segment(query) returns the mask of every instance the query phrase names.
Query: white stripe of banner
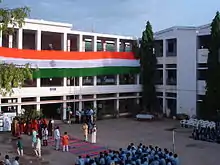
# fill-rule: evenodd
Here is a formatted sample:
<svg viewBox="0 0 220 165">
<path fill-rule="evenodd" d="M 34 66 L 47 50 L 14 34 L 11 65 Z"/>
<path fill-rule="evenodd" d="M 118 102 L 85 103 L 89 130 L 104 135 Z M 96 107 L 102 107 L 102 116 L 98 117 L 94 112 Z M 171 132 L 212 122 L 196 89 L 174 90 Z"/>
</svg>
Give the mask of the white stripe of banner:
<svg viewBox="0 0 220 165">
<path fill-rule="evenodd" d="M 36 60 L 9 58 L 0 57 L 0 61 L 4 63 L 12 63 L 16 65 L 23 65 L 27 63 L 29 63 L 33 69 L 34 68 L 38 67 L 39 68 L 86 68 L 105 67 L 115 67 L 119 66 L 126 67 L 139 67 L 140 65 L 138 60 L 134 60 L 118 59 L 107 59 L 89 60 L 71 60 L 73 61 L 67 60 Z"/>
</svg>

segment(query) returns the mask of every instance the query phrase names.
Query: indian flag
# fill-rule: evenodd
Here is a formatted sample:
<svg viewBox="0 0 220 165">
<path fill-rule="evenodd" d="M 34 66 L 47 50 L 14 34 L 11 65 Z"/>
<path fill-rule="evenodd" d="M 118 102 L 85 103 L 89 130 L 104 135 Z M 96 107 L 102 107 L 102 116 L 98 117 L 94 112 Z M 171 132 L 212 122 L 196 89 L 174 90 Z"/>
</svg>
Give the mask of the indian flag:
<svg viewBox="0 0 220 165">
<path fill-rule="evenodd" d="M 4 63 L 12 63 L 16 65 L 23 65 L 29 63 L 32 68 L 38 68 L 34 73 L 34 78 L 42 78 L 65 77 L 92 76 L 105 75 L 125 74 L 132 73 L 138 73 L 140 64 L 139 65 L 139 61 L 135 58 L 132 52 L 74 52 L 52 51 L 25 50 L 9 48 L 6 48 L 0 47 L 0 61 Z"/>
</svg>

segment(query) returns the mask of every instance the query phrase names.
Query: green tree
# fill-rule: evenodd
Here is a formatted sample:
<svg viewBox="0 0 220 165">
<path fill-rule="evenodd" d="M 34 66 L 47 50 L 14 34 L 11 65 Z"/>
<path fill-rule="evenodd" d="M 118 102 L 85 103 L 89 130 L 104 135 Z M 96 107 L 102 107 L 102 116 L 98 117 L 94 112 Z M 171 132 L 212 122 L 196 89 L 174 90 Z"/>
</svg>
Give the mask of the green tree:
<svg viewBox="0 0 220 165">
<path fill-rule="evenodd" d="M 0 62 L 0 95 L 6 96 L 5 95 L 9 94 L 9 95 L 13 93 L 13 87 L 18 88 L 16 87 L 21 87 L 26 79 L 32 79 L 32 69 L 31 69 L 29 64 L 25 64 L 24 66 L 17 66 L 13 64 L 7 64 L 1 61 Z M 25 18 L 29 16 L 30 10 L 28 7 L 13 8 L 11 9 L 6 7 L 4 8 L 0 8 L 0 31 L 2 32 L 0 35 L 8 35 L 12 33 L 13 33 L 15 28 L 20 28 L 24 25 L 25 21 Z M 2 3 L 2 0 L 0 0 L 0 3 Z"/>
<path fill-rule="evenodd" d="M 152 27 L 149 21 L 148 21 L 146 25 L 146 29 L 144 30 L 142 34 L 142 38 L 140 42 L 140 46 L 139 50 L 134 50 L 140 55 L 136 55 L 140 58 L 141 71 L 142 85 L 142 92 L 143 90 L 142 97 L 142 105 L 145 111 L 154 112 L 159 112 L 159 107 L 157 97 L 156 95 L 155 80 L 156 67 L 157 61 L 156 57 L 154 53 L 154 39 L 153 34 Z"/>
<path fill-rule="evenodd" d="M 215 119 L 218 113 L 217 111 L 220 110 L 220 60 L 220 15 L 218 11 L 211 24 L 211 40 L 209 46 L 209 51 L 207 63 L 208 67 L 206 78 L 206 94 L 203 101 L 200 114 L 199 114 L 201 118 L 208 119 Z"/>
</svg>

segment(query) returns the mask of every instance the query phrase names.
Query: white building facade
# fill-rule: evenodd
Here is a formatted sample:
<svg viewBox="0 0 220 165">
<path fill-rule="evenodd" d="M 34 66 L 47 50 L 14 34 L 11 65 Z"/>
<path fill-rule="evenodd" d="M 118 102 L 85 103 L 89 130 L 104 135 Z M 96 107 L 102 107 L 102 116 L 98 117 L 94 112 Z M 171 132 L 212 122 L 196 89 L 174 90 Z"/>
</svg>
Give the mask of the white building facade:
<svg viewBox="0 0 220 165">
<path fill-rule="evenodd" d="M 53 117 L 59 107 L 63 108 L 62 119 L 66 119 L 67 115 L 66 108 L 71 105 L 72 110 L 80 110 L 91 107 L 96 109 L 102 114 L 109 115 L 130 113 L 132 108 L 135 110 L 135 105 L 141 104 L 141 83 L 138 66 L 121 69 L 96 71 L 91 69 L 74 71 L 64 71 L 60 77 L 61 70 L 44 70 L 39 75 L 35 73 L 33 81 L 27 81 L 22 89 L 14 89 L 14 93 L 10 96 L 0 96 L 0 112 L 5 112 L 14 111 L 19 114 L 23 110 L 33 109 L 42 110 L 45 115 Z M 169 109 L 172 116 L 182 113 L 193 115 L 197 113 L 201 100 L 205 93 L 205 82 L 204 75 L 207 68 L 207 61 L 208 53 L 207 44 L 210 38 L 210 24 L 198 27 L 173 27 L 154 33 L 155 43 L 155 54 L 158 60 L 157 69 L 157 94 L 161 108 L 165 114 Z M 13 35 L 1 35 L 0 42 L 0 47 L 39 51 L 50 50 L 64 52 L 130 52 L 132 48 L 132 43 L 136 38 L 124 36 L 77 31 L 72 29 L 72 24 L 61 23 L 39 20 L 27 19 L 23 29 L 17 29 Z M 56 65 L 53 60 L 50 63 L 51 66 Z"/>
<path fill-rule="evenodd" d="M 158 60 L 157 75 L 158 73 L 157 92 L 161 105 L 163 108 L 164 113 L 169 109 L 172 115 L 174 115 L 182 113 L 192 115 L 196 115 L 203 97 L 205 94 L 205 74 L 207 67 L 208 49 L 207 45 L 210 39 L 210 25 L 203 25 L 205 26 L 193 27 L 174 27 L 160 31 L 155 33 L 156 46 L 155 47 L 156 55 Z"/>
<path fill-rule="evenodd" d="M 43 69 L 39 75 L 35 73 L 33 81 L 27 81 L 22 89 L 14 89 L 14 93 L 10 96 L 0 96 L 0 111 L 3 113 L 13 111 L 19 114 L 23 110 L 33 109 L 42 110 L 45 115 L 49 117 L 54 117 L 58 108 L 62 107 L 62 118 L 67 119 L 67 114 L 66 110 L 68 106 L 71 106 L 73 110 L 81 110 L 87 108 L 96 108 L 100 113 L 108 115 L 129 113 L 129 106 L 139 103 L 141 88 L 140 82 L 138 61 L 134 62 L 136 67 L 127 67 L 115 69 L 106 68 L 98 71 L 87 68 L 86 64 L 79 71 L 75 70 L 68 71 L 66 67 L 65 73 L 58 70 L 52 70 Z M 23 29 L 16 29 L 14 35 L 1 35 L 0 42 L 1 49 L 7 51 L 6 48 L 13 48 L 32 51 L 49 50 L 60 52 L 104 52 L 130 52 L 134 38 L 132 37 L 106 34 L 102 34 L 90 32 L 85 32 L 73 30 L 71 24 L 52 22 L 40 20 L 27 19 Z M 51 60 L 50 65 L 53 67 L 57 64 Z M 28 54 L 31 56 L 36 53 L 30 53 Z"/>
</svg>

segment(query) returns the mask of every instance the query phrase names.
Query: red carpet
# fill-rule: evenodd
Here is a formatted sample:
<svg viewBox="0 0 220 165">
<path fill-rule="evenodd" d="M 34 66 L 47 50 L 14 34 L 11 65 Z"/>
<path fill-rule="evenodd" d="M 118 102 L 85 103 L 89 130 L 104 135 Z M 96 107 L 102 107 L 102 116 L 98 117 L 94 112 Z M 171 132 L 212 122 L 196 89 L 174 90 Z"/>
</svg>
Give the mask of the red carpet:
<svg viewBox="0 0 220 165">
<path fill-rule="evenodd" d="M 107 147 L 102 146 L 95 144 L 89 143 L 91 142 L 86 142 L 82 140 L 75 138 L 71 136 L 70 135 L 69 148 L 69 152 L 77 156 L 81 155 L 82 157 L 86 157 L 88 155 L 93 156 L 91 157 L 96 156 L 101 152 L 105 152 L 104 151 L 108 150 Z M 54 140 L 51 136 L 48 140 L 48 145 L 50 146 L 54 146 Z"/>
</svg>

